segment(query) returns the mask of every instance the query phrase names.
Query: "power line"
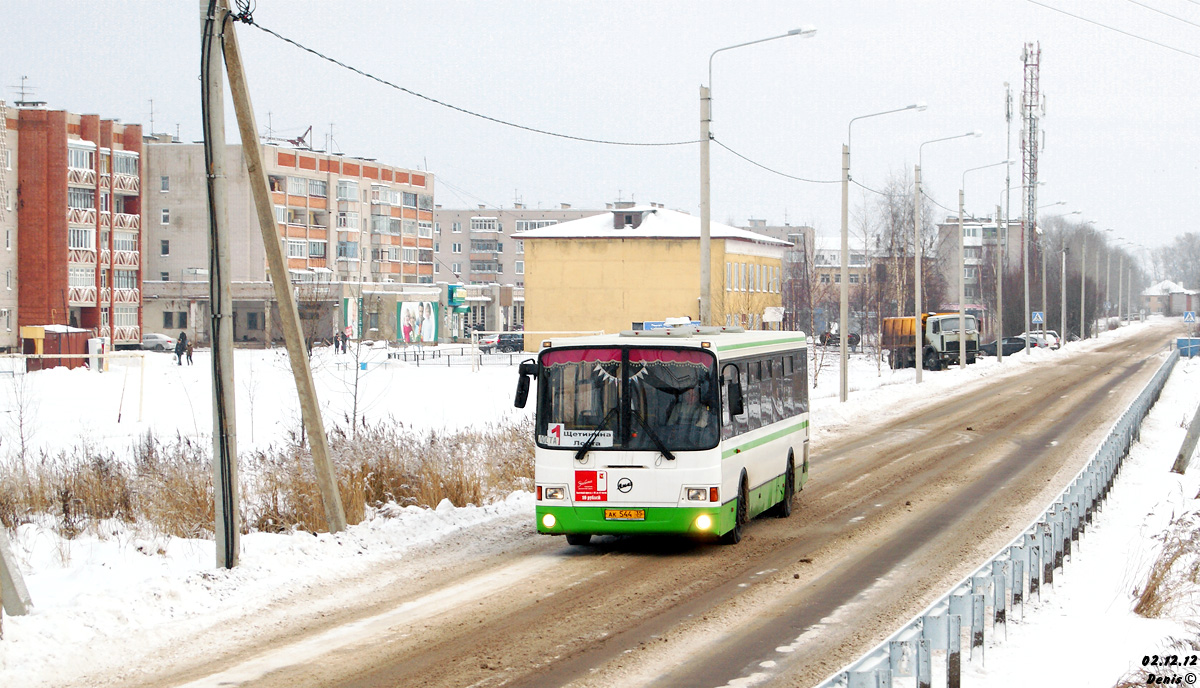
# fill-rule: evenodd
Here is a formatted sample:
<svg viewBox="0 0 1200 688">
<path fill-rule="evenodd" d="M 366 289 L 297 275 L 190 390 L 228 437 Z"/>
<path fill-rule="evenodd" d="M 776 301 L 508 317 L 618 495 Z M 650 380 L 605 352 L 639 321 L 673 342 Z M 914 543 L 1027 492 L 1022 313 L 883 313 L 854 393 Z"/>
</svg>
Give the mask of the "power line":
<svg viewBox="0 0 1200 688">
<path fill-rule="evenodd" d="M 1167 17 L 1194 27 L 1200 27 L 1200 24 L 1191 21 L 1171 14 L 1159 9 L 1135 0 L 1128 0 L 1129 2 Z"/>
<path fill-rule="evenodd" d="M 396 90 L 457 112 L 498 124 L 538 134 L 582 142 L 608 145 L 632 147 L 664 147 L 697 144 L 699 140 L 692 140 L 665 142 L 634 142 L 607 140 L 564 134 L 522 125 L 473 111 L 431 97 L 399 85 L 333 58 L 256 23 L 250 13 L 243 11 L 234 18 L 324 60 Z"/>
<path fill-rule="evenodd" d="M 1027 2 L 1065 15 L 1093 25 L 1113 31 L 1138 40 L 1153 44 L 1184 55 L 1195 58 L 1200 59 L 1200 54 L 1190 52 L 1135 34 L 1110 26 L 1101 23 L 1034 0 L 1026 0 Z"/>
<path fill-rule="evenodd" d="M 818 180 L 803 178 L 785 173 L 766 166 L 732 149 L 722 142 L 714 137 L 710 139 L 719 146 L 739 158 L 770 173 L 786 178 L 807 183 L 832 184 L 840 183 L 838 180 Z"/>
</svg>

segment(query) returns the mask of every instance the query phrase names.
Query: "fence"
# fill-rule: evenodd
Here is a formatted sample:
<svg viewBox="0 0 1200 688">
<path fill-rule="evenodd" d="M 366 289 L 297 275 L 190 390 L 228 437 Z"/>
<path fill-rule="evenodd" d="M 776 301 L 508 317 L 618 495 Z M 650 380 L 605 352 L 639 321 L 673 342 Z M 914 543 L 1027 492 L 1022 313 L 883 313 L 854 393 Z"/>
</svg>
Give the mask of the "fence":
<svg viewBox="0 0 1200 688">
<path fill-rule="evenodd" d="M 964 630 L 970 659 L 982 661 L 987 620 L 991 620 L 992 633 L 1001 630 L 1006 634 L 1009 609 L 1024 612 L 1024 601 L 1037 594 L 1039 601 L 1042 586 L 1049 585 L 1071 555 L 1072 547 L 1102 507 L 1132 443 L 1138 438 L 1141 423 L 1157 399 L 1180 354 L 1175 349 L 1133 403 L 1126 409 L 1096 453 L 1054 503 L 1006 547 L 875 648 L 826 679 L 816 688 L 890 688 L 893 678 L 915 678 L 916 686 L 927 688 L 932 685 L 934 655 L 943 656 L 947 687 L 960 686 Z"/>
</svg>

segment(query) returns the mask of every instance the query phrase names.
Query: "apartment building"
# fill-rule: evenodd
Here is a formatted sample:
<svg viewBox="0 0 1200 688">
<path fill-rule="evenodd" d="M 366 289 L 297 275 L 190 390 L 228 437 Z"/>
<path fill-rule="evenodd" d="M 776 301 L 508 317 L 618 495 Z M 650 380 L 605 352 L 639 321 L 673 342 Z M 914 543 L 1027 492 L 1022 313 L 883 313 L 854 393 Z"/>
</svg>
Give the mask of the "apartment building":
<svg viewBox="0 0 1200 688">
<path fill-rule="evenodd" d="M 17 212 L 17 324 L 22 325 L 67 325 L 88 329 L 118 346 L 140 344 L 142 328 L 143 235 L 142 126 L 126 125 L 94 115 L 81 115 L 32 105 L 16 109 L 15 131 L 19 146 L 14 146 L 12 114 L 6 115 L 6 149 L 16 149 L 16 180 L 20 190 Z M 12 178 L 5 160 L 5 179 Z"/>
<path fill-rule="evenodd" d="M 434 211 L 434 273 L 438 281 L 460 282 L 468 286 L 467 295 L 469 310 L 464 314 L 464 325 L 492 331 L 522 329 L 524 324 L 524 302 L 525 260 L 523 241 L 512 237 L 513 233 L 533 230 L 606 212 L 598 209 L 575 209 L 565 203 L 554 209 L 530 209 L 517 202 L 512 209 L 490 208 L 481 204 L 474 209 L 449 209 L 437 206 Z M 609 212 L 615 205 L 607 204 Z"/>
<path fill-rule="evenodd" d="M 434 181 L 433 174 L 379 163 L 375 160 L 260 143 L 274 208 L 277 230 L 292 282 L 297 285 L 301 318 L 315 335 L 323 338 L 349 325 L 356 331 L 362 328 L 361 305 L 364 290 L 400 293 L 399 285 L 434 285 Z M 186 144 L 155 136 L 147 148 L 147 177 L 154 189 L 148 196 L 152 249 L 147 259 L 151 299 L 147 308 L 156 327 L 165 330 L 190 330 L 205 340 L 207 312 L 208 213 L 203 144 Z M 241 145 L 230 145 L 226 154 L 229 224 L 231 232 L 235 340 L 260 341 L 281 336 L 271 328 L 279 319 L 269 282 L 267 263 Z M 425 302 L 430 298 L 428 287 L 420 295 Z"/>
<path fill-rule="evenodd" d="M 815 234 L 814 228 L 809 226 L 769 225 L 764 219 L 748 219 L 743 229 L 788 242 L 791 246 L 783 257 L 782 298 L 784 313 L 781 329 L 794 331 L 807 330 L 812 326 L 811 315 L 813 290 L 811 285 Z"/>
<path fill-rule="evenodd" d="M 17 350 L 19 330 L 17 323 L 18 293 L 17 228 L 17 216 L 15 207 L 16 181 L 17 138 L 15 112 L 7 107 L 5 101 L 0 100 L 0 231 L 3 235 L 3 249 L 0 253 L 0 274 L 4 281 L 0 286 L 0 352 L 12 352 Z"/>
</svg>

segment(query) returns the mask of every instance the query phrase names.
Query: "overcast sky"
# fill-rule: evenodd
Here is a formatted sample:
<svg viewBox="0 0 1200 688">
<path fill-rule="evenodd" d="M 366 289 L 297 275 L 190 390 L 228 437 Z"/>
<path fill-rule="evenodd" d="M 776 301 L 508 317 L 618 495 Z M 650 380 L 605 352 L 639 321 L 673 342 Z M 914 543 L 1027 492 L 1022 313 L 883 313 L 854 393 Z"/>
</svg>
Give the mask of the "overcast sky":
<svg viewBox="0 0 1200 688">
<path fill-rule="evenodd" d="M 924 147 L 925 189 L 941 205 L 955 209 L 964 169 L 1005 160 L 1004 82 L 1009 82 L 1019 103 L 1024 43 L 1041 43 L 1041 91 L 1046 97 L 1039 205 L 1067 201 L 1042 213 L 1081 212 L 1078 218 L 1152 248 L 1195 228 L 1200 188 L 1200 2 L 1190 0 L 1037 0 L 1042 3 L 1168 46 L 1155 45 L 1023 0 L 983 2 L 694 2 L 550 2 L 522 1 L 423 2 L 258 0 L 254 19 L 263 26 L 411 90 L 499 119 L 574 136 L 645 143 L 695 140 L 699 134 L 699 95 L 713 50 L 812 25 L 815 37 L 793 37 L 719 53 L 713 67 L 713 135 L 734 150 L 778 171 L 810 179 L 838 181 L 849 119 L 922 101 L 929 109 L 860 120 L 853 126 L 852 177 L 876 190 L 912 170 L 920 142 L 979 129 L 984 135 Z M 259 127 L 290 138 L 313 126 L 310 142 L 324 148 L 332 125 L 334 150 L 434 172 L 437 202 L 445 207 L 510 206 L 518 200 L 530 207 L 596 207 L 619 198 L 699 212 L 699 147 L 612 147 L 533 134 L 454 112 L 340 69 L 252 27 L 239 25 Z M 48 106 L 149 125 L 152 98 L 155 130 L 199 139 L 199 3 L 191 0 L 153 2 L 6 0 L 0 6 L 0 83 L 5 101 L 16 101 L 21 75 Z M 765 172 L 714 146 L 712 158 L 713 219 L 742 225 L 749 218 L 810 225 L 829 235 L 840 228 L 840 185 L 797 182 Z M 1003 166 L 967 175 L 967 212 L 991 213 L 1003 194 Z M 875 195 L 853 186 L 855 212 Z M 1019 120 L 1013 121 L 1012 156 L 1019 161 Z M 1020 189 L 1020 164 L 1012 166 L 1013 186 Z M 1021 204 L 1019 189 L 1012 194 L 1014 216 Z M 237 139 L 231 113 L 227 136 Z"/>
</svg>

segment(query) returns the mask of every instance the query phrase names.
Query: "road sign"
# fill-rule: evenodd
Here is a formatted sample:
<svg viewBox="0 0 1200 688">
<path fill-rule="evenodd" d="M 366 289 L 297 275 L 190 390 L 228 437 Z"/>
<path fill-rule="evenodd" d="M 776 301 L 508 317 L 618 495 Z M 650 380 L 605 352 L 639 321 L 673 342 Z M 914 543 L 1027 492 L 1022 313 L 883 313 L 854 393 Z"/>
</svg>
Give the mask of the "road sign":
<svg viewBox="0 0 1200 688">
<path fill-rule="evenodd" d="M 1184 315 L 1183 322 L 1193 324 L 1196 322 L 1196 317 L 1194 311 L 1187 311 Z"/>
<path fill-rule="evenodd" d="M 1040 311 L 1032 311 L 1032 324 L 1044 324 L 1045 321 L 1044 312 Z"/>
</svg>

